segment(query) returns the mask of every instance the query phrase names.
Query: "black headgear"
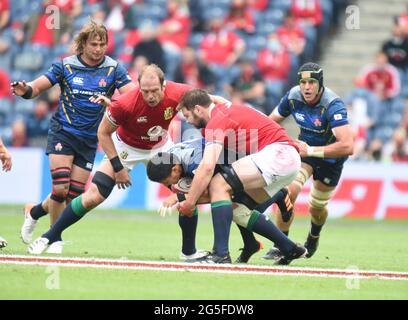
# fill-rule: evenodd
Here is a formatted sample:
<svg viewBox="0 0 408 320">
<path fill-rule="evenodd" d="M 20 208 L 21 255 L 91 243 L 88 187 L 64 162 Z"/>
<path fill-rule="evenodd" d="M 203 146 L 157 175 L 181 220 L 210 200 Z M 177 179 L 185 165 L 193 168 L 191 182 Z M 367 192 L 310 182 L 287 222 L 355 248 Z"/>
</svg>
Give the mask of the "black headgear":
<svg viewBox="0 0 408 320">
<path fill-rule="evenodd" d="M 319 86 L 318 93 L 323 87 L 323 70 L 318 64 L 310 62 L 303 64 L 300 68 L 298 72 L 298 78 L 299 82 L 304 79 L 309 80 L 314 79 L 312 80 L 317 80 L 319 84 Z"/>
</svg>

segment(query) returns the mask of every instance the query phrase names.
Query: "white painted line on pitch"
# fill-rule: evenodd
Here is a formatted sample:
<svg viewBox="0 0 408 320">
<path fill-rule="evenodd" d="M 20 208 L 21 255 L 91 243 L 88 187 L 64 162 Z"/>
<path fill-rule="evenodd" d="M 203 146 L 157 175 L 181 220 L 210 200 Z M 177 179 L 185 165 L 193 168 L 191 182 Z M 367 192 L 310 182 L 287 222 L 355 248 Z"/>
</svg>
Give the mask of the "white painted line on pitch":
<svg viewBox="0 0 408 320">
<path fill-rule="evenodd" d="M 68 267 L 102 268 L 115 269 L 148 270 L 182 271 L 244 274 L 279 275 L 292 276 L 322 277 L 339 278 L 357 278 L 393 280 L 408 280 L 408 272 L 381 271 L 371 270 L 355 270 L 333 269 L 288 267 L 266 266 L 252 265 L 214 264 L 201 264 L 153 261 L 118 260 L 110 259 L 88 258 L 53 257 L 39 256 L 10 255 L 0 255 L 0 264 L 6 264 L 29 265 L 50 265 Z"/>
</svg>

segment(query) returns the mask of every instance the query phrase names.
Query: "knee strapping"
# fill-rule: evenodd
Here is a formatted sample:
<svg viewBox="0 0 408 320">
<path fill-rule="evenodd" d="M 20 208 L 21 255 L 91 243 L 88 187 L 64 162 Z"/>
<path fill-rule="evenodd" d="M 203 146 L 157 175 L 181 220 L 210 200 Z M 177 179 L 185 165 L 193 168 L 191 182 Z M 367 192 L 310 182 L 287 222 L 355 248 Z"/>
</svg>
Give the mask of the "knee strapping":
<svg viewBox="0 0 408 320">
<path fill-rule="evenodd" d="M 303 186 L 309 178 L 311 175 L 305 168 L 301 168 L 294 181 L 294 183 L 298 184 L 301 187 L 299 188 L 303 188 Z"/>
<path fill-rule="evenodd" d="M 85 190 L 85 183 L 79 182 L 80 181 L 71 180 L 70 183 L 70 185 L 68 193 L 68 198 L 72 200 L 82 194 Z"/>
<path fill-rule="evenodd" d="M 241 204 L 237 204 L 239 205 L 234 209 L 233 210 L 233 221 L 237 224 L 245 228 L 248 226 L 248 223 L 251 217 L 252 210 L 249 209 L 245 206 Z"/>
<path fill-rule="evenodd" d="M 97 171 L 94 176 L 92 180 L 92 181 L 97 187 L 99 192 L 105 199 L 108 198 L 113 189 L 115 185 L 115 181 L 109 176 L 102 172 L 98 171 Z"/>
<path fill-rule="evenodd" d="M 67 196 L 68 192 L 68 186 L 70 181 L 71 169 L 68 167 L 58 167 L 58 168 L 51 170 L 52 184 L 52 190 L 51 199 L 55 201 L 60 203 L 64 202 Z"/>
<path fill-rule="evenodd" d="M 321 210 L 326 208 L 333 192 L 333 190 L 329 191 L 321 191 L 312 186 L 311 191 L 309 195 L 309 206 L 312 208 L 316 209 Z"/>
</svg>

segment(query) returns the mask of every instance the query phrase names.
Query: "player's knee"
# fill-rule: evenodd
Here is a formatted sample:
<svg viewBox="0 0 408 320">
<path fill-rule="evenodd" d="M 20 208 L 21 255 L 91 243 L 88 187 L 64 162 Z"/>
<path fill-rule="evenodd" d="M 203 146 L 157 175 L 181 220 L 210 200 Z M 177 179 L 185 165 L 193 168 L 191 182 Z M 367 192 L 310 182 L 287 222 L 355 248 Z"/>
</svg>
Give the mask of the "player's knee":
<svg viewBox="0 0 408 320">
<path fill-rule="evenodd" d="M 310 191 L 309 198 L 309 205 L 312 210 L 316 212 L 316 214 L 327 211 L 327 206 L 333 192 L 333 190 L 327 191 L 321 191 L 312 186 L 311 193 Z"/>
<path fill-rule="evenodd" d="M 97 171 L 94 176 L 92 180 L 93 185 L 91 187 L 91 191 L 92 195 L 94 193 L 101 196 L 105 199 L 108 198 L 113 189 L 115 185 L 115 181 L 109 176 L 102 172 L 98 171 Z M 98 198 L 95 196 L 91 198 Z M 96 185 L 96 190 L 95 188 Z"/>
<path fill-rule="evenodd" d="M 238 205 L 233 211 L 233 221 L 237 224 L 245 228 L 248 226 L 249 220 L 250 220 L 252 211 L 245 206 L 243 205 Z"/>
<path fill-rule="evenodd" d="M 51 170 L 52 182 L 52 190 L 51 199 L 57 202 L 61 203 L 65 201 L 67 197 L 69 189 L 69 184 L 70 180 L 71 170 L 69 167 L 58 167 L 58 168 Z"/>
<path fill-rule="evenodd" d="M 80 182 L 75 180 L 71 180 L 70 183 L 67 197 L 67 201 L 70 201 L 82 194 L 85 190 L 85 183 Z"/>
<path fill-rule="evenodd" d="M 290 190 L 292 195 L 293 196 L 297 195 L 295 191 L 297 190 L 301 190 L 306 182 L 308 180 L 311 175 L 305 168 L 301 167 L 296 177 L 292 183 L 293 185 L 292 190 Z"/>
</svg>

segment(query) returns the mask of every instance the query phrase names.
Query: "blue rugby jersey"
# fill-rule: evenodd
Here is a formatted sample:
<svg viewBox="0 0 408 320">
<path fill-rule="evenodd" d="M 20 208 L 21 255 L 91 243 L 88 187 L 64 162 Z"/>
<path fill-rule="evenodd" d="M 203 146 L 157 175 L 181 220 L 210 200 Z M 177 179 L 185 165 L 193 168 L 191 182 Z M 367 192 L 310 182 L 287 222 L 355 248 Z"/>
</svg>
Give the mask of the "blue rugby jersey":
<svg viewBox="0 0 408 320">
<path fill-rule="evenodd" d="M 203 154 L 205 147 L 205 140 L 200 138 L 181 142 L 176 144 L 168 150 L 166 151 L 177 156 L 180 161 L 183 168 L 183 177 L 194 177 L 195 172 L 202 159 Z"/>
<path fill-rule="evenodd" d="M 45 73 L 52 85 L 59 84 L 61 89 L 61 93 L 58 108 L 54 114 L 52 120 L 57 122 L 62 125 L 63 129 L 73 134 L 88 137 L 96 138 L 99 124 L 103 116 L 105 109 L 102 105 L 90 102 L 89 98 L 97 94 L 101 94 L 110 98 L 113 94 L 116 88 L 119 88 L 132 81 L 127 71 L 123 66 L 108 56 L 106 56 L 101 64 L 92 67 L 85 64 L 79 56 L 73 55 L 53 64 L 49 70 Z"/>
<path fill-rule="evenodd" d="M 299 139 L 311 146 L 324 146 L 334 143 L 336 139 L 331 129 L 343 125 L 348 124 L 347 111 L 345 104 L 333 91 L 326 87 L 320 100 L 315 106 L 310 106 L 304 102 L 299 86 L 295 86 L 283 97 L 277 107 L 280 115 L 284 117 L 293 116 L 300 129 Z M 332 163 L 345 161 L 347 157 L 341 158 L 325 158 L 321 160 Z"/>
</svg>

